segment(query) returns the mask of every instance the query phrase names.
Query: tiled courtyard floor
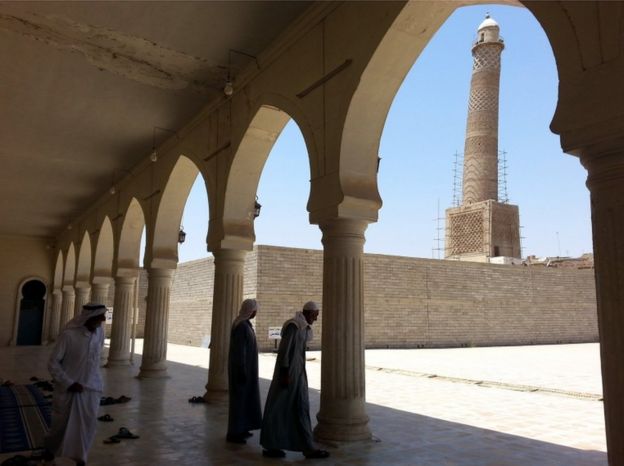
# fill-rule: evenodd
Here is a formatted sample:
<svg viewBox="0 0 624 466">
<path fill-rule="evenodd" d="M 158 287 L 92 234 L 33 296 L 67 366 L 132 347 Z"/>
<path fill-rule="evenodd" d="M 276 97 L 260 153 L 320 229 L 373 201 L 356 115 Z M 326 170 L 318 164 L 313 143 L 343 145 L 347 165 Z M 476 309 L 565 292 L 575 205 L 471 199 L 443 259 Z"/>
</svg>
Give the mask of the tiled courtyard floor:
<svg viewBox="0 0 624 466">
<path fill-rule="evenodd" d="M 227 404 L 192 405 L 187 401 L 192 395 L 203 395 L 209 357 L 208 349 L 169 345 L 170 379 L 140 380 L 134 377 L 138 371 L 140 355 L 132 368 L 103 369 L 107 395 L 117 397 L 123 394 L 133 398 L 129 403 L 102 407 L 100 413 L 108 413 L 116 419 L 114 423 L 100 423 L 89 465 L 149 466 L 234 465 L 295 463 L 337 465 L 497 465 L 540 466 L 547 465 L 584 466 L 607 465 L 598 348 L 598 344 L 413 350 L 370 350 L 366 351 L 367 409 L 375 441 L 323 446 L 332 454 L 330 460 L 305 460 L 300 453 L 289 452 L 284 461 L 262 458 L 257 433 L 244 447 L 224 442 L 227 419 Z M 49 379 L 45 367 L 46 347 L 0 348 L 0 377 L 25 384 L 32 375 Z M 308 366 L 312 418 L 318 410 L 320 381 L 320 352 L 310 352 Z M 261 393 L 265 398 L 275 358 L 269 353 L 260 355 Z M 142 437 L 115 445 L 105 445 L 101 441 L 111 435 L 123 425 Z M 0 461 L 13 455 L 3 454 Z M 59 465 L 72 464 L 58 460 Z"/>
</svg>

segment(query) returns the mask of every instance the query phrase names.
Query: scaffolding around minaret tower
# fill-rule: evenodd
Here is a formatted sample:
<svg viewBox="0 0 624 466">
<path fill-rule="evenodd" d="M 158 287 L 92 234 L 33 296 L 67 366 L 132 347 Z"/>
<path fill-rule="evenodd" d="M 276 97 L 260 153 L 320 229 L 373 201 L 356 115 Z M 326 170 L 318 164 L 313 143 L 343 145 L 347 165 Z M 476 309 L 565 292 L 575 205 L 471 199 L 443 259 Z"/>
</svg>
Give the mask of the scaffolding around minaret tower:
<svg viewBox="0 0 624 466">
<path fill-rule="evenodd" d="M 466 130 L 463 164 L 462 203 L 446 210 L 445 258 L 488 262 L 494 257 L 520 258 L 519 207 L 507 203 L 507 198 L 499 202 L 498 122 L 501 57 L 504 46 L 499 25 L 487 14 L 485 20 L 479 25 L 476 38 L 472 45 L 473 62 Z"/>
</svg>

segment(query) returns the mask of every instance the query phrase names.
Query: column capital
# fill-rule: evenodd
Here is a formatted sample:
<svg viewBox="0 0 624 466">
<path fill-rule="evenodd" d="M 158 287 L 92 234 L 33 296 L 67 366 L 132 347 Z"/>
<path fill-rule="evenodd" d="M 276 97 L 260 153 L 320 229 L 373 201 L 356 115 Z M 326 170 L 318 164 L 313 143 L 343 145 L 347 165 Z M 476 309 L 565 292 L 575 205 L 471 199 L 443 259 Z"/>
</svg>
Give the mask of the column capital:
<svg viewBox="0 0 624 466">
<path fill-rule="evenodd" d="M 624 179 L 624 140 L 622 144 L 615 147 L 607 147 L 603 146 L 599 148 L 593 147 L 582 153 L 580 158 L 582 165 L 588 170 L 587 187 L 592 191 L 605 188 L 620 187 Z"/>
<path fill-rule="evenodd" d="M 135 281 L 137 280 L 137 276 L 127 276 L 123 275 L 121 276 L 116 276 L 114 280 L 114 282 L 116 286 L 123 285 L 134 285 Z"/>
<path fill-rule="evenodd" d="M 169 278 L 173 276 L 175 272 L 176 269 L 170 268 L 157 268 L 151 267 L 147 269 L 147 272 L 150 278 Z M 132 278 L 136 279 L 136 277 Z"/>
<path fill-rule="evenodd" d="M 346 236 L 363 236 L 367 227 L 370 222 L 364 219 L 348 218 L 343 218 L 337 217 L 319 221 L 318 225 L 322 231 L 324 236 L 332 237 L 333 236 L 339 237 Z"/>
<path fill-rule="evenodd" d="M 216 261 L 229 261 L 244 262 L 246 255 L 248 251 L 245 249 L 233 249 L 224 248 L 211 251 Z"/>
</svg>

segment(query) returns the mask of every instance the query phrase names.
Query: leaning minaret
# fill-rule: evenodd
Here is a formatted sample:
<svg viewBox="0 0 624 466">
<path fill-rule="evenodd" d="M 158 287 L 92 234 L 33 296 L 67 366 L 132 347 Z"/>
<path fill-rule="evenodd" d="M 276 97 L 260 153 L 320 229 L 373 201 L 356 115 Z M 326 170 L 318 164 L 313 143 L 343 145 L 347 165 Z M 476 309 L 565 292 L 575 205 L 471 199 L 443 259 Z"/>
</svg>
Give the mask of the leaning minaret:
<svg viewBox="0 0 624 466">
<path fill-rule="evenodd" d="M 500 37 L 498 25 L 488 14 L 477 30 L 477 38 L 472 48 L 473 62 L 464 153 L 463 192 L 463 205 L 492 199 L 498 201 L 498 132 L 499 90 L 501 63 L 501 55 L 504 45 Z"/>
<path fill-rule="evenodd" d="M 463 176 L 463 193 L 462 204 L 458 207 L 446 209 L 446 231 L 445 258 L 488 262 L 493 257 L 520 258 L 519 214 L 517 206 L 498 202 L 498 132 L 499 90 L 501 63 L 501 54 L 504 48 L 499 25 L 487 14 L 485 20 L 479 25 L 476 38 L 472 47 L 473 62 L 464 153 Z"/>
</svg>

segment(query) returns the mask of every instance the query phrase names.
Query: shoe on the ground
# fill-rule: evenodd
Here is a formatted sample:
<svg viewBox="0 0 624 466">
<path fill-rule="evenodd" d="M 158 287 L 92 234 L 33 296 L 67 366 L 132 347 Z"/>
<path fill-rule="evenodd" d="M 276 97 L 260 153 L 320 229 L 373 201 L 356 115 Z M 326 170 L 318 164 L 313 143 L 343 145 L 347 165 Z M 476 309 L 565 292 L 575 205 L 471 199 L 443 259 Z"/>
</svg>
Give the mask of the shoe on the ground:
<svg viewBox="0 0 624 466">
<path fill-rule="evenodd" d="M 242 444 L 246 444 L 246 441 L 243 435 L 227 434 L 226 439 L 227 442 L 231 443 Z"/>
<path fill-rule="evenodd" d="M 263 457 L 278 458 L 283 458 L 287 455 L 286 454 L 283 450 L 275 449 L 264 449 L 262 453 Z"/>
<path fill-rule="evenodd" d="M 305 458 L 310 459 L 321 459 L 328 458 L 330 455 L 328 451 L 318 449 L 310 452 L 305 452 L 304 454 Z"/>
</svg>

